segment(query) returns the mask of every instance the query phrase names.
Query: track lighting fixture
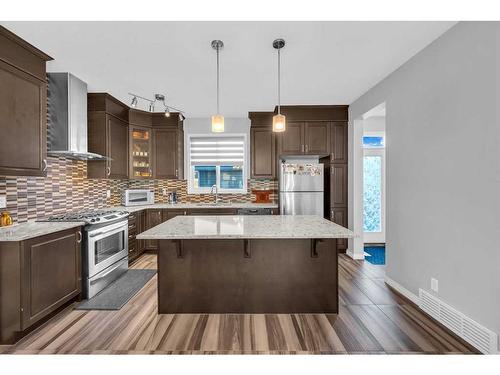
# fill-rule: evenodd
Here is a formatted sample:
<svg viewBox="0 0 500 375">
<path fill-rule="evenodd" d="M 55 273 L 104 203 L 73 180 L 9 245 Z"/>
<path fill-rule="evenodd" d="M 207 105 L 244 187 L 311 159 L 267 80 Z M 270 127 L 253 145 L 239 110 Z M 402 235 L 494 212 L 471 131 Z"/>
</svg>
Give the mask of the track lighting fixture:
<svg viewBox="0 0 500 375">
<path fill-rule="evenodd" d="M 137 103 L 138 101 L 136 96 L 134 96 L 131 103 L 131 107 L 135 108 L 137 107 Z"/>
<path fill-rule="evenodd" d="M 168 119 L 171 115 L 171 110 L 174 110 L 175 112 L 179 112 L 181 118 L 185 120 L 184 111 L 180 110 L 176 108 L 166 104 L 165 96 L 162 94 L 155 94 L 154 99 L 152 100 L 133 93 L 129 93 L 132 97 L 131 107 L 137 108 L 138 102 L 138 98 L 144 101 L 149 102 L 149 111 L 154 113 L 155 109 L 155 102 L 161 102 L 164 107 L 164 114 Z"/>
</svg>

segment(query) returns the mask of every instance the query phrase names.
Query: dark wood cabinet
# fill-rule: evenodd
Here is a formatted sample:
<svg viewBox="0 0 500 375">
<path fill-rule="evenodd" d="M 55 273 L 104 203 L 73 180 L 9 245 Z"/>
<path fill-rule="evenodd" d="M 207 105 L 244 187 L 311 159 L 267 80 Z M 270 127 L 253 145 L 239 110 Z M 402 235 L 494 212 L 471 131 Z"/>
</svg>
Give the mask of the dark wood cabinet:
<svg viewBox="0 0 500 375">
<path fill-rule="evenodd" d="M 46 69 L 46 61 L 53 60 L 49 56 L 40 51 L 1 26 L 0 27 L 0 152 L 0 175 L 41 176 L 46 175 L 47 162 L 46 158 L 47 144 L 46 125 L 47 113 L 47 86 L 45 73 Z"/>
<path fill-rule="evenodd" d="M 322 121 L 294 122 L 290 121 L 287 125 L 286 131 L 278 135 L 278 155 L 327 155 L 330 151 L 330 122 Z"/>
<path fill-rule="evenodd" d="M 189 215 L 203 216 L 208 215 L 237 215 L 237 209 L 229 208 L 201 208 L 199 209 L 190 209 L 188 212 Z"/>
<path fill-rule="evenodd" d="M 117 179 L 124 179 L 128 178 L 128 136 L 129 138 L 128 129 L 128 124 L 121 120 L 110 115 L 107 115 L 108 133 L 108 151 L 107 155 L 112 159 L 108 161 L 108 178 Z"/>
<path fill-rule="evenodd" d="M 331 207 L 347 207 L 347 164 L 330 164 L 330 180 L 331 178 L 330 187 Z"/>
<path fill-rule="evenodd" d="M 188 210 L 187 209 L 183 210 L 173 209 L 164 209 L 162 215 L 162 221 L 164 222 L 178 216 L 183 216 L 188 214 Z"/>
<path fill-rule="evenodd" d="M 258 179 L 264 178 L 267 179 L 272 179 L 276 178 L 277 161 L 276 158 L 276 134 L 272 130 L 272 118 L 274 114 L 273 112 L 250 112 L 249 117 L 251 121 L 250 136 L 250 150 L 251 178 Z"/>
<path fill-rule="evenodd" d="M 153 179 L 152 144 L 152 129 L 150 128 L 138 126 L 130 124 L 129 127 L 129 143 L 130 147 L 129 162 L 129 177 L 132 179 Z"/>
<path fill-rule="evenodd" d="M 318 121 L 316 122 L 306 122 L 304 125 L 304 153 L 307 154 L 321 155 L 325 155 L 329 154 L 330 150 L 330 132 L 331 122 Z"/>
<path fill-rule="evenodd" d="M 275 134 L 271 128 L 258 127 L 252 128 L 250 130 L 251 143 L 250 141 L 251 151 L 251 178 L 263 178 L 272 179 L 276 177 L 276 163 Z"/>
<path fill-rule="evenodd" d="M 80 228 L 75 228 L 19 242 L 0 242 L 0 318 L 0 343 L 12 343 L 21 337 L 37 323 L 41 322 L 64 305 L 72 300 L 79 298 L 81 291 L 81 242 L 82 236 Z"/>
<path fill-rule="evenodd" d="M 346 227 L 348 226 L 347 217 L 347 207 L 343 208 L 332 208 L 331 211 L 331 215 L 330 220 L 337 224 L 342 225 L 340 226 Z M 343 250 L 344 252 L 347 248 L 348 243 L 347 239 L 338 239 L 337 242 L 337 246 L 339 250 Z"/>
<path fill-rule="evenodd" d="M 154 174 L 156 179 L 175 179 L 179 178 L 179 157 L 178 142 L 179 133 L 177 129 L 153 129 L 154 139 Z"/>
<path fill-rule="evenodd" d="M 347 122 L 333 122 L 331 128 L 331 142 L 330 140 L 331 148 L 331 163 L 348 163 L 347 150 L 348 141 L 347 138 Z"/>
<path fill-rule="evenodd" d="M 300 122 L 288 122 L 286 126 L 286 132 L 278 133 L 277 137 L 278 143 L 278 155 L 299 155 L 305 153 L 304 138 L 304 123 Z"/>
<path fill-rule="evenodd" d="M 149 229 L 154 227 L 162 223 L 163 222 L 162 211 L 161 209 L 148 209 L 146 215 L 146 229 Z M 145 240 L 145 250 L 157 250 L 158 248 L 158 241 L 156 240 Z"/>
<path fill-rule="evenodd" d="M 88 178 L 128 179 L 129 175 L 129 152 L 128 107 L 110 95 L 105 93 L 92 93 L 88 95 L 88 146 L 89 152 L 96 153 L 110 158 L 105 161 L 88 161 Z"/>
</svg>

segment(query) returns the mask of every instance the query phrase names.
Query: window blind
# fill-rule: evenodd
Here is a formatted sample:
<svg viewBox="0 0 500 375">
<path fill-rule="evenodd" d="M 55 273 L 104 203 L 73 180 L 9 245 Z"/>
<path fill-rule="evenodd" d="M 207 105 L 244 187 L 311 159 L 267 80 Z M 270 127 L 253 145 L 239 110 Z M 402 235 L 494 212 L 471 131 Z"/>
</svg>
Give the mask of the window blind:
<svg viewBox="0 0 500 375">
<path fill-rule="evenodd" d="M 243 165 L 245 149 L 244 140 L 244 136 L 224 137 L 206 137 L 190 137 L 190 159 L 191 165 Z"/>
</svg>

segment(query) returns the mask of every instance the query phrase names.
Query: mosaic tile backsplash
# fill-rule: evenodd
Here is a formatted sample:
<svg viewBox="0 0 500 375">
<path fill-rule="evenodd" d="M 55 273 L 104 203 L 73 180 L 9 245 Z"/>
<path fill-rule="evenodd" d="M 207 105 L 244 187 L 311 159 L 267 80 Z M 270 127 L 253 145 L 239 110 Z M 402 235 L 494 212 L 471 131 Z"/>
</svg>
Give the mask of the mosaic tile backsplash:
<svg viewBox="0 0 500 375">
<path fill-rule="evenodd" d="M 164 188 L 168 192 L 177 191 L 179 202 L 209 202 L 213 201 L 213 196 L 207 194 L 197 195 L 187 194 L 187 180 L 121 180 L 87 179 L 87 162 L 72 160 L 60 157 L 48 157 L 47 177 L 32 177 L 0 176 L 0 195 L 7 195 L 7 208 L 0 211 L 9 211 L 15 223 L 20 223 L 55 214 L 84 209 L 94 209 L 120 205 L 123 189 L 141 188 L 154 190 L 156 203 L 167 203 L 167 197 L 162 194 Z M 255 197 L 251 193 L 252 189 L 272 189 L 271 199 L 276 200 L 277 180 L 255 180 L 249 179 L 248 184 L 248 194 L 219 194 L 223 201 L 244 202 L 254 201 Z M 106 197 L 107 190 L 111 190 L 111 198 Z"/>
</svg>

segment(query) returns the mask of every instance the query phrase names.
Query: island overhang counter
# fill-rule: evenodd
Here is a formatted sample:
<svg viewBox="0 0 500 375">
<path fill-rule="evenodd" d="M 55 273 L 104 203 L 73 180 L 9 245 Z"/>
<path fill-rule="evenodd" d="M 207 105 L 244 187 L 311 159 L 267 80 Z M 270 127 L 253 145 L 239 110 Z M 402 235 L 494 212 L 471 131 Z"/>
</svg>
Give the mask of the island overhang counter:
<svg viewBox="0 0 500 375">
<path fill-rule="evenodd" d="M 337 239 L 353 237 L 350 230 L 317 216 L 301 215 L 296 216 L 282 215 L 250 216 L 179 216 L 169 220 L 138 235 L 137 239 L 158 240 L 158 313 L 338 313 L 338 282 Z"/>
</svg>

